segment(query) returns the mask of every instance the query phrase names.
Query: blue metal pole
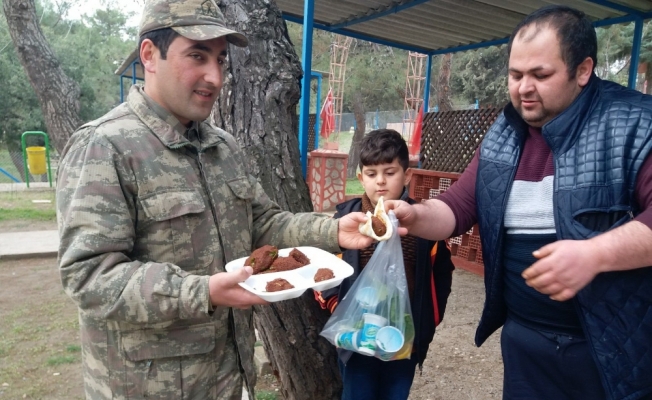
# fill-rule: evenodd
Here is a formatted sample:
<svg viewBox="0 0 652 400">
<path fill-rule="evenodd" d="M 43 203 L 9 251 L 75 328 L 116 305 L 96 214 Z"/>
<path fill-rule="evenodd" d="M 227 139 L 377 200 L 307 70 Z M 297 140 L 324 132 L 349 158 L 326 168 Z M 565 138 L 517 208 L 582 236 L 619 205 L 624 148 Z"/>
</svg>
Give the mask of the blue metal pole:
<svg viewBox="0 0 652 400">
<path fill-rule="evenodd" d="M 136 74 L 136 65 L 138 65 L 139 64 L 137 60 L 134 60 L 132 63 L 132 85 L 135 85 L 137 81 Z"/>
<path fill-rule="evenodd" d="M 307 155 L 310 99 L 310 82 L 312 66 L 312 48 L 313 30 L 314 8 L 314 0 L 304 0 L 304 10 L 302 44 L 302 65 L 304 73 L 302 79 L 299 124 L 299 147 L 301 159 L 302 172 L 305 179 L 307 172 Z"/>
<path fill-rule="evenodd" d="M 432 60 L 432 56 L 428 54 L 427 61 L 424 92 L 424 114 L 428 112 L 429 108 L 430 85 L 431 78 Z"/>
<path fill-rule="evenodd" d="M 314 148 L 317 149 L 319 148 L 319 141 L 321 121 L 320 122 L 321 101 L 322 73 L 312 71 L 311 76 L 317 79 L 318 83 L 317 87 L 316 104 L 316 108 L 315 131 L 315 139 Z"/>
<path fill-rule="evenodd" d="M 636 89 L 636 84 L 638 69 L 641 42 L 642 38 L 643 24 L 643 19 L 640 17 L 636 17 L 634 21 L 635 25 L 633 43 L 632 51 L 631 56 L 629 73 L 628 82 L 628 87 L 632 89 Z"/>
<path fill-rule="evenodd" d="M 122 73 L 120 76 L 120 103 L 123 103 L 124 101 L 124 82 L 123 80 L 124 76 Z"/>
<path fill-rule="evenodd" d="M 9 173 L 9 172 L 2 168 L 0 168 L 0 173 L 2 173 L 8 177 L 13 181 L 17 183 L 20 183 L 20 180 L 15 177 Z"/>
</svg>

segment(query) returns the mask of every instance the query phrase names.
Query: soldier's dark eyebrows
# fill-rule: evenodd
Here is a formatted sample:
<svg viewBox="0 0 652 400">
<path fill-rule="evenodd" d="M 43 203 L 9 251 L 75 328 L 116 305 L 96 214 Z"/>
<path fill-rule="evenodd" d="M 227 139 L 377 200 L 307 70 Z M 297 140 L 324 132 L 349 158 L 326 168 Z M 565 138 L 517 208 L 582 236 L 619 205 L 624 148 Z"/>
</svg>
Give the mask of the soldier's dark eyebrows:
<svg viewBox="0 0 652 400">
<path fill-rule="evenodd" d="M 191 50 L 195 50 L 202 51 L 208 53 L 212 53 L 212 48 L 204 44 L 200 43 L 195 43 L 188 49 Z M 222 50 L 218 56 L 222 57 L 226 57 L 227 55 L 227 50 L 225 49 L 223 50 Z"/>
<path fill-rule="evenodd" d="M 210 53 L 211 52 L 211 48 L 201 43 L 195 43 L 188 49 L 192 49 L 206 52 Z"/>
</svg>

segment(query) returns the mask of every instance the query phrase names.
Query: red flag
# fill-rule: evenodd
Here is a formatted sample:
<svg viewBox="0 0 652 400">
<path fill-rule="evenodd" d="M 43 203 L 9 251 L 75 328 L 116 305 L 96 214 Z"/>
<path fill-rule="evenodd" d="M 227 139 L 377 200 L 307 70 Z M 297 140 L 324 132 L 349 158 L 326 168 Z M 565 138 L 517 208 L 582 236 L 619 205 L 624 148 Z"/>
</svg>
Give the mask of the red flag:
<svg viewBox="0 0 652 400">
<path fill-rule="evenodd" d="M 419 112 L 414 122 L 414 129 L 411 138 L 410 147 L 409 151 L 411 155 L 417 155 L 420 153 L 420 149 L 422 132 L 423 108 L 423 106 L 419 111 Z"/>
<path fill-rule="evenodd" d="M 332 89 L 329 89 L 326 99 L 320 112 L 321 127 L 320 128 L 320 134 L 324 139 L 328 139 L 329 135 L 334 132 L 334 127 L 335 123 L 333 107 L 333 98 Z"/>
</svg>

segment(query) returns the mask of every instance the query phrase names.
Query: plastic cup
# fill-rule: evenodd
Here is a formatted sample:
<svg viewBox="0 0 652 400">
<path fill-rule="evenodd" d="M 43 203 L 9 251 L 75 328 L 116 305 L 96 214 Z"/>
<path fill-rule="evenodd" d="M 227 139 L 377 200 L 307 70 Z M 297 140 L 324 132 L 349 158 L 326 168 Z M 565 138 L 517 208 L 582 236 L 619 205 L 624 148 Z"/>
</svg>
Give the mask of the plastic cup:
<svg viewBox="0 0 652 400">
<path fill-rule="evenodd" d="M 374 313 L 377 305 L 379 302 L 379 297 L 378 292 L 375 288 L 371 287 L 363 287 L 356 291 L 355 299 L 363 310 L 363 313 Z"/>
<path fill-rule="evenodd" d="M 335 342 L 336 346 L 347 350 L 358 351 L 358 345 L 357 347 L 358 337 L 359 331 L 345 331 L 337 334 L 335 338 Z"/>
<path fill-rule="evenodd" d="M 381 316 L 375 314 L 365 313 L 363 315 L 364 323 L 363 328 L 359 337 L 358 351 L 359 353 L 373 356 L 376 351 L 376 336 L 379 329 L 387 325 L 387 319 Z"/>
<path fill-rule="evenodd" d="M 391 326 L 386 326 L 379 329 L 376 335 L 377 357 L 384 361 L 388 361 L 403 347 L 404 341 L 404 337 L 400 330 Z"/>
</svg>

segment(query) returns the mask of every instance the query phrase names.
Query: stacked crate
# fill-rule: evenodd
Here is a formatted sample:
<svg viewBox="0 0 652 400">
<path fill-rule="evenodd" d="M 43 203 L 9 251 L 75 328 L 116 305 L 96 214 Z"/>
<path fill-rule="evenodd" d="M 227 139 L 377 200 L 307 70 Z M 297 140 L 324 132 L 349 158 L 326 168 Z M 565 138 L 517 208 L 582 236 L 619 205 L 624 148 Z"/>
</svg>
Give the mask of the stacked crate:
<svg viewBox="0 0 652 400">
<path fill-rule="evenodd" d="M 484 269 L 480 236 L 478 226 L 476 225 L 466 233 L 448 240 L 454 264 L 458 267 L 477 274 L 483 275 Z M 421 202 L 435 197 L 447 190 L 451 185 L 459 179 L 460 174 L 417 169 L 413 169 L 413 173 L 411 182 L 409 186 L 409 193 L 412 198 L 418 202 Z"/>
</svg>

